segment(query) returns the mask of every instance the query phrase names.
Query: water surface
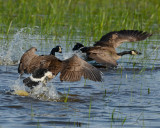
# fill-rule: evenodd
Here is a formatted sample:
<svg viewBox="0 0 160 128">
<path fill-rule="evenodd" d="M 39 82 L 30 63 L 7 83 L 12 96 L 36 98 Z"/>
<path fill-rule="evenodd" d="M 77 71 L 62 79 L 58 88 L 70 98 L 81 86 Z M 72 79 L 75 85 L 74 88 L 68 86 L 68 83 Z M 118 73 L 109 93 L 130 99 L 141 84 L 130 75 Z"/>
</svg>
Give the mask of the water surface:
<svg viewBox="0 0 160 128">
<path fill-rule="evenodd" d="M 99 69 L 103 72 L 104 82 L 101 83 L 83 79 L 80 81 L 72 83 L 68 82 L 60 82 L 59 76 L 48 83 L 48 87 L 49 91 L 46 93 L 46 97 L 40 97 L 30 96 L 28 97 L 13 95 L 11 90 L 16 89 L 24 89 L 24 85 L 22 83 L 23 78 L 28 76 L 24 75 L 20 80 L 17 72 L 18 62 L 21 56 L 26 50 L 32 46 L 34 46 L 38 48 L 37 54 L 49 54 L 51 48 L 60 43 L 63 48 L 63 54 L 56 53 L 56 56 L 61 59 L 65 58 L 71 55 L 70 48 L 74 45 L 75 39 L 71 40 L 69 48 L 66 48 L 65 36 L 60 42 L 53 44 L 53 40 L 49 38 L 45 39 L 43 36 L 27 34 L 21 29 L 7 41 L 12 45 L 6 46 L 1 44 L 0 59 L 1 57 L 0 76 L 0 128 L 7 128 L 13 127 L 20 128 L 33 128 L 40 127 L 44 128 L 75 127 L 85 127 L 89 128 L 104 127 L 124 127 L 129 128 L 138 127 L 147 127 L 158 128 L 160 125 L 160 92 L 159 94 L 160 86 L 159 87 L 160 79 L 159 80 L 160 73 L 160 64 L 159 66 L 160 58 L 159 53 L 160 51 L 158 41 L 154 36 L 146 41 L 142 41 L 138 43 L 126 43 L 116 50 L 119 52 L 125 50 L 136 49 L 142 52 L 142 55 L 138 56 L 130 56 L 128 55 L 121 58 L 118 62 L 119 63 L 118 68 L 109 70 L 105 69 Z M 1 42 L 5 44 L 5 38 Z"/>
</svg>

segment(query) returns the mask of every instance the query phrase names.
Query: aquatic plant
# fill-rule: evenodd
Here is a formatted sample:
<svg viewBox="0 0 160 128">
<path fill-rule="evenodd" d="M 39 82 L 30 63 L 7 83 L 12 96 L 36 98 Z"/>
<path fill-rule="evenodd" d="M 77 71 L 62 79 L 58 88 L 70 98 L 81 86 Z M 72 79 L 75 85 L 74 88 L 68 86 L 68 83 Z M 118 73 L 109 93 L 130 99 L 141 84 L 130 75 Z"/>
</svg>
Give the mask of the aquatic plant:
<svg viewBox="0 0 160 128">
<path fill-rule="evenodd" d="M 16 28 L 40 26 L 40 32 L 43 34 L 51 35 L 56 35 L 60 37 L 64 36 L 64 35 L 69 37 L 74 36 L 80 36 L 93 37 L 93 40 L 95 40 L 99 37 L 105 32 L 117 29 L 141 29 L 150 31 L 154 31 L 160 28 L 157 28 L 158 24 L 160 24 L 160 14 L 159 16 L 160 8 L 160 2 L 156 0 L 140 0 L 142 1 L 134 0 L 130 1 L 126 0 L 117 1 L 115 0 L 109 1 L 111 0 L 100 0 L 102 1 L 94 0 L 86 0 L 88 1 L 81 0 L 77 1 L 71 0 L 52 1 L 48 0 L 44 1 L 43 0 L 39 0 L 39 2 L 35 1 L 28 1 L 20 0 L 14 1 L 11 0 L 7 1 L 1 1 L 0 4 L 1 11 L 0 20 L 1 26 L 0 33 L 6 34 L 15 32 Z M 65 31 L 60 31 L 63 29 Z M 87 40 L 90 41 L 90 39 Z"/>
</svg>

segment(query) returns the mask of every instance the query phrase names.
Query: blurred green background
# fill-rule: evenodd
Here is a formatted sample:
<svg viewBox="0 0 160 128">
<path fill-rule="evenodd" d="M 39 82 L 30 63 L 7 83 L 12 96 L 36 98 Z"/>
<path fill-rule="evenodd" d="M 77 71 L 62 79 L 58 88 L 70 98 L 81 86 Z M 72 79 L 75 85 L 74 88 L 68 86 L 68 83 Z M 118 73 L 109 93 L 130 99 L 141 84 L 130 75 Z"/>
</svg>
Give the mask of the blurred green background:
<svg viewBox="0 0 160 128">
<path fill-rule="evenodd" d="M 160 27 L 160 0 L 0 0 L 0 33 L 6 35 L 14 33 L 17 30 L 24 27 L 29 27 L 31 28 L 37 26 L 41 29 L 38 30 L 40 34 L 52 35 L 57 36 L 82 36 L 93 37 L 94 40 L 98 39 L 104 34 L 110 31 L 125 29 L 135 29 L 149 31 L 147 32 L 159 33 Z"/>
</svg>

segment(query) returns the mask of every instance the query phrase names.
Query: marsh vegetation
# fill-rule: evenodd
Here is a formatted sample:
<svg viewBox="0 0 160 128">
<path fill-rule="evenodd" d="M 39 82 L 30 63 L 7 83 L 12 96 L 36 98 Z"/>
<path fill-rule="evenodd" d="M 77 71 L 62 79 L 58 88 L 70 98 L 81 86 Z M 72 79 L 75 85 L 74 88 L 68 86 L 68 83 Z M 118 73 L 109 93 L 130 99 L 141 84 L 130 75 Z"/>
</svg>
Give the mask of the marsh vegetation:
<svg viewBox="0 0 160 128">
<path fill-rule="evenodd" d="M 77 0 L 29 0 L 0 0 L 0 87 L 0 110 L 1 116 L 0 123 L 0 127 L 29 127 L 33 128 L 38 127 L 48 128 L 53 127 L 126 127 L 158 127 L 160 124 L 159 102 L 160 90 L 159 82 L 160 70 L 160 10 L 160 0 Z M 76 42 L 81 42 L 86 46 L 90 46 L 109 31 L 128 29 L 141 30 L 153 33 L 153 36 L 146 40 L 134 43 L 125 43 L 117 49 L 119 51 L 135 49 L 143 54 L 139 56 L 125 56 L 118 60 L 119 64 L 117 68 L 112 70 L 100 69 L 104 75 L 104 82 L 100 83 L 82 79 L 81 81 L 72 83 L 68 82 L 61 83 L 58 76 L 48 84 L 49 91 L 48 95 L 52 97 L 40 99 L 35 97 L 23 97 L 15 95 L 11 95 L 10 90 L 14 87 L 19 87 L 21 83 L 17 71 L 19 59 L 24 52 L 32 46 L 38 47 L 37 54 L 48 54 L 51 49 L 59 43 L 63 48 L 63 54 L 55 54 L 58 58 L 63 59 L 70 56 L 72 48 Z M 63 96 L 58 100 L 53 99 L 57 95 Z"/>
</svg>

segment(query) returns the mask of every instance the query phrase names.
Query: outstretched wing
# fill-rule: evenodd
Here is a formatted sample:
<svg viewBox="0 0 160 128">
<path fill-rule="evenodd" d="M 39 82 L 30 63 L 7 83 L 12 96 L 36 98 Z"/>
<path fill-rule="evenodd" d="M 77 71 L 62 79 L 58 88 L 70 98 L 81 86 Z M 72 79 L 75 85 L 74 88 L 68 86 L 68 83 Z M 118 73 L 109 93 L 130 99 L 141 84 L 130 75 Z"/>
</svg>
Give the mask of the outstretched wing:
<svg viewBox="0 0 160 128">
<path fill-rule="evenodd" d="M 108 46 L 116 48 L 122 43 L 125 42 L 131 42 L 140 41 L 146 39 L 146 38 L 151 36 L 152 34 L 146 32 L 135 30 L 123 30 L 119 31 L 115 31 L 108 33 L 101 38 L 100 41 L 97 42 L 93 45 L 96 46 L 104 46 L 102 47 Z"/>
<path fill-rule="evenodd" d="M 89 79 L 95 81 L 102 81 L 102 73 L 97 69 L 93 66 L 88 63 L 80 58 L 76 55 L 75 55 L 70 58 L 64 61 L 63 61 L 61 73 L 60 78 L 61 81 L 69 81 L 73 82 L 74 81 L 78 81 L 80 80 L 82 76 L 86 79 Z"/>
<path fill-rule="evenodd" d="M 18 68 L 18 73 L 23 74 L 25 72 L 26 72 L 27 69 L 29 65 L 33 58 L 37 57 L 39 55 L 34 54 L 36 53 L 34 52 L 38 50 L 34 47 L 31 48 L 24 53 L 21 58 L 20 61 Z"/>
</svg>

